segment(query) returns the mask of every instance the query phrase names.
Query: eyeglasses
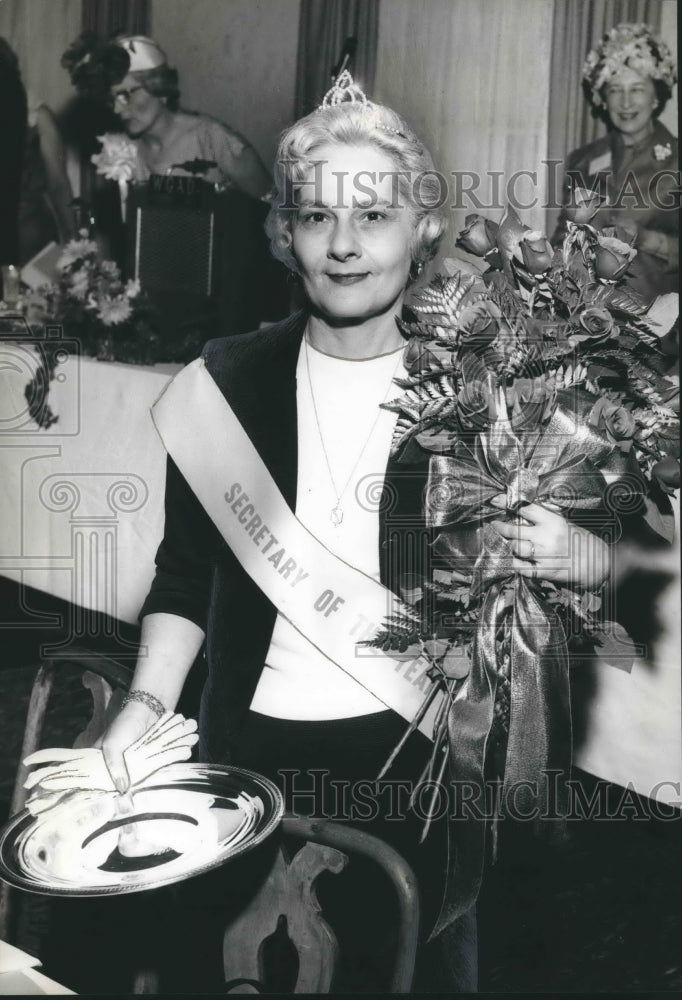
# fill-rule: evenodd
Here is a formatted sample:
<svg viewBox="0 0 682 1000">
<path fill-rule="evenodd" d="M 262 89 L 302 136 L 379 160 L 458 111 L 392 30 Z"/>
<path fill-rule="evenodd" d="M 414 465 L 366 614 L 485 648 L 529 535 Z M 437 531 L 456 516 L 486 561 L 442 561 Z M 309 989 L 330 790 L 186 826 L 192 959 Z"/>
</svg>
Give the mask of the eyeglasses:
<svg viewBox="0 0 682 1000">
<path fill-rule="evenodd" d="M 131 96 L 136 92 L 143 89 L 142 85 L 138 85 L 134 87 L 117 91 L 109 95 L 109 102 L 113 107 L 117 101 L 121 101 L 126 106 L 129 104 Z"/>
</svg>

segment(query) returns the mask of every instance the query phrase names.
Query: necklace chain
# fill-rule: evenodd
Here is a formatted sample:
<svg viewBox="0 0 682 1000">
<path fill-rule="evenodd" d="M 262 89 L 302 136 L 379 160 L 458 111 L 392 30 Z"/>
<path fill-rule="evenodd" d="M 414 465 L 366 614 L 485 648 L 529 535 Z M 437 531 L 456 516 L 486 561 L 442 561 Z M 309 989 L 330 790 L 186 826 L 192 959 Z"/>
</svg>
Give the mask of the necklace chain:
<svg viewBox="0 0 682 1000">
<path fill-rule="evenodd" d="M 382 412 L 381 408 L 377 407 L 377 414 L 372 424 L 369 432 L 355 461 L 343 487 L 340 491 L 336 484 L 323 435 L 315 398 L 310 371 L 308 339 L 307 332 L 304 336 L 304 342 L 307 377 L 312 405 L 319 437 L 331 484 L 336 498 L 334 505 L 330 511 L 330 518 L 334 526 L 337 527 L 343 522 L 344 512 L 340 503 L 366 450 L 373 435 Z M 396 365 L 386 392 L 382 401 L 385 402 L 388 396 L 402 356 L 401 354 Z"/>
</svg>

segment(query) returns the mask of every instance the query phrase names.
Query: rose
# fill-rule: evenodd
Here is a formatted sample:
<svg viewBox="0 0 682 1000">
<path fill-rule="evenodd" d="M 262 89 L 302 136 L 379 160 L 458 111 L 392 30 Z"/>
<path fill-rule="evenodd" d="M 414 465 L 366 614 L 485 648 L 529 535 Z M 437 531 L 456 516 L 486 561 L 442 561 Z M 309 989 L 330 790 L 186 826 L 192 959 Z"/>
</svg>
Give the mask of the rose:
<svg viewBox="0 0 682 1000">
<path fill-rule="evenodd" d="M 593 406 L 588 416 L 588 423 L 606 433 L 607 437 L 623 451 L 629 451 L 632 445 L 632 439 L 637 425 L 633 414 L 623 406 L 602 397 Z"/>
<path fill-rule="evenodd" d="M 587 341 L 597 342 L 608 339 L 613 333 L 616 327 L 613 317 L 607 309 L 595 306 L 589 306 L 582 311 L 579 317 L 579 325 L 583 330 L 574 328 L 569 337 L 570 341 L 575 344 Z"/>
<path fill-rule="evenodd" d="M 494 340 L 498 332 L 501 313 L 498 307 L 491 301 L 483 300 L 465 307 L 459 317 L 458 326 L 462 344 L 470 345 L 475 348 L 484 348 Z"/>
<path fill-rule="evenodd" d="M 445 366 L 452 366 L 452 352 L 453 348 L 441 346 L 431 341 L 427 344 L 415 337 L 410 340 L 403 354 L 404 365 L 410 374 L 416 374 L 429 370 L 434 367 L 438 367 L 439 363 Z"/>
<path fill-rule="evenodd" d="M 492 387 L 481 379 L 475 379 L 463 385 L 457 397 L 457 413 L 461 426 L 466 429 L 480 430 L 486 427 L 496 419 L 496 409 L 494 391 Z"/>
<path fill-rule="evenodd" d="M 514 209 L 509 205 L 500 223 L 497 238 L 497 245 L 506 263 L 516 251 L 520 240 L 523 235 L 531 231 L 529 227 L 523 224 Z"/>
<path fill-rule="evenodd" d="M 666 456 L 655 464 L 652 469 L 652 475 L 662 490 L 667 494 L 672 495 L 675 489 L 680 488 L 680 462 L 670 456 Z"/>
<path fill-rule="evenodd" d="M 628 244 L 614 237 L 607 237 L 597 234 L 598 242 L 595 253 L 594 265 L 597 278 L 602 281 L 615 281 L 623 275 L 638 252 Z"/>
<path fill-rule="evenodd" d="M 456 241 L 456 246 L 476 256 L 483 257 L 492 250 L 496 249 L 496 241 L 499 225 L 477 214 L 470 214 L 465 217 L 465 228 L 461 230 Z"/>
<path fill-rule="evenodd" d="M 600 233 L 602 237 L 614 238 L 623 242 L 631 247 L 634 243 L 637 237 L 637 227 L 634 223 L 621 220 L 621 224 L 605 226 L 600 226 Z"/>
<path fill-rule="evenodd" d="M 517 432 L 533 428 L 549 417 L 553 409 L 555 398 L 555 392 L 553 386 L 544 377 L 534 378 L 515 378 L 513 383 L 506 391 L 506 400 L 513 430 Z"/>
<path fill-rule="evenodd" d="M 545 273 L 551 266 L 553 258 L 553 249 L 548 239 L 539 231 L 532 230 L 525 233 L 520 237 L 518 245 L 513 255 L 523 263 L 525 267 L 531 274 L 538 275 Z"/>
<path fill-rule="evenodd" d="M 586 224 L 593 218 L 605 200 L 597 191 L 581 187 L 574 187 L 571 192 L 571 201 L 566 205 L 564 210 L 568 219 L 578 224 Z"/>
</svg>

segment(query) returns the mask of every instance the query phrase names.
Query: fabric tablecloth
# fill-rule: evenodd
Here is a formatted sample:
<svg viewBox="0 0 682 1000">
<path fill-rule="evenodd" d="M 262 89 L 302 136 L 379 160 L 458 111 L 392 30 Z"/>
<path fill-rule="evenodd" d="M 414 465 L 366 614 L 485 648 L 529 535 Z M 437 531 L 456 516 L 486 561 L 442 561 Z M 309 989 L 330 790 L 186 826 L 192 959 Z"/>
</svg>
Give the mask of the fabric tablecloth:
<svg viewBox="0 0 682 1000">
<path fill-rule="evenodd" d="M 87 609 L 102 612 L 126 622 L 135 622 L 153 575 L 153 558 L 162 534 L 165 472 L 165 451 L 148 414 L 151 406 L 178 366 L 140 366 L 99 362 L 89 357 L 67 356 L 50 386 L 49 403 L 59 420 L 47 429 L 40 429 L 29 415 L 24 390 L 35 366 L 34 348 L 29 344 L 3 342 L 0 347 L 0 574 Z"/>
</svg>

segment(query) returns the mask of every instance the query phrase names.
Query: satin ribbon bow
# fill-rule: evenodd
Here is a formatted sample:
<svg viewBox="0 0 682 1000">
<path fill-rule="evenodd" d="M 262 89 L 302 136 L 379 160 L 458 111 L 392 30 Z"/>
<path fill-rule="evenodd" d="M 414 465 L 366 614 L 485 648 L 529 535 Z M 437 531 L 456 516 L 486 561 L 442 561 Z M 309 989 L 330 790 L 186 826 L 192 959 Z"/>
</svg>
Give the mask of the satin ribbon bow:
<svg viewBox="0 0 682 1000">
<path fill-rule="evenodd" d="M 431 458 L 426 496 L 426 523 L 431 527 L 462 524 L 500 517 L 500 509 L 489 503 L 494 497 L 505 496 L 508 510 L 515 511 L 524 503 L 546 501 L 565 509 L 599 509 L 603 507 L 607 482 L 601 470 L 613 456 L 614 446 L 603 434 L 563 407 L 557 404 L 546 426 L 518 437 L 507 421 L 498 421 L 484 433 L 478 435 L 473 448 L 462 441 L 457 441 L 453 455 L 436 455 Z"/>
</svg>

